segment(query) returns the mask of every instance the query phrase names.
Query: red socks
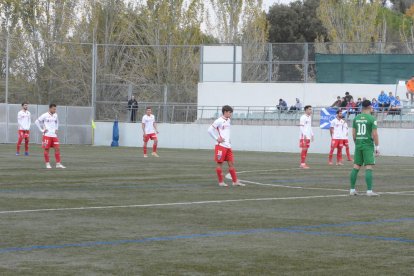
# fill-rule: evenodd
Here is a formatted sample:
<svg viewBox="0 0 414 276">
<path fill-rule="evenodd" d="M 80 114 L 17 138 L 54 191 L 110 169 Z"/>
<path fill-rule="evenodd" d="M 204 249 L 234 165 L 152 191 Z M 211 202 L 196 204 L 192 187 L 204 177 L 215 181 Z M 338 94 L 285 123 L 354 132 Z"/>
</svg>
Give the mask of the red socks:
<svg viewBox="0 0 414 276">
<path fill-rule="evenodd" d="M 143 146 L 143 150 L 144 154 L 147 154 L 147 146 L 145 146 L 147 145 Z"/>
<path fill-rule="evenodd" d="M 337 161 L 338 163 L 342 162 L 342 147 L 338 147 L 337 150 Z"/>
<path fill-rule="evenodd" d="M 48 151 L 44 151 L 44 155 L 45 163 L 49 163 L 50 161 L 49 152 Z"/>
<path fill-rule="evenodd" d="M 216 170 L 216 171 L 218 178 L 219 183 L 221 183 L 225 180 L 223 180 L 222 169 L 221 167 L 217 167 Z"/>
<path fill-rule="evenodd" d="M 236 183 L 238 179 L 237 180 L 237 176 L 235 168 L 231 168 L 230 167 L 229 172 L 232 178 L 233 183 Z"/>
<path fill-rule="evenodd" d="M 16 152 L 19 153 L 20 152 L 20 148 L 23 138 L 20 136 L 19 136 L 17 144 L 17 148 Z"/>
<path fill-rule="evenodd" d="M 346 153 L 348 160 L 351 160 L 350 149 L 349 147 L 346 147 Z"/>
<path fill-rule="evenodd" d="M 60 163 L 61 162 L 60 153 L 61 152 L 55 152 L 55 157 L 56 163 Z"/>
<path fill-rule="evenodd" d="M 301 164 L 302 164 L 306 163 L 307 151 L 309 150 L 305 149 L 302 149 L 301 156 Z"/>
<path fill-rule="evenodd" d="M 333 157 L 334 149 L 332 146 L 329 153 L 329 162 L 332 162 Z"/>
<path fill-rule="evenodd" d="M 25 141 L 25 152 L 28 152 L 29 150 L 29 139 L 26 138 Z"/>
</svg>

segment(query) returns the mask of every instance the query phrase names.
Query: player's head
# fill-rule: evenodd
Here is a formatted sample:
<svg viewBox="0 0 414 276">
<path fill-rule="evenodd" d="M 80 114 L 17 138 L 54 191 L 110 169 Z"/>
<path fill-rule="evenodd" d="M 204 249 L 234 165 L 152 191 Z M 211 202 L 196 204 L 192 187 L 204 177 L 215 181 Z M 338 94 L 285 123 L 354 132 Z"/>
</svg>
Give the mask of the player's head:
<svg viewBox="0 0 414 276">
<path fill-rule="evenodd" d="M 310 105 L 306 105 L 304 108 L 305 114 L 310 115 L 312 114 L 312 106 Z"/>
<path fill-rule="evenodd" d="M 227 105 L 226 105 L 222 107 L 222 113 L 225 118 L 229 118 L 231 117 L 233 112 L 233 108 L 231 106 Z"/>
<path fill-rule="evenodd" d="M 365 113 L 371 113 L 372 111 L 372 106 L 371 101 L 367 100 L 366 100 L 362 102 L 362 111 Z"/>
<path fill-rule="evenodd" d="M 336 113 L 337 114 L 337 118 L 340 119 L 344 116 L 342 116 L 342 112 L 339 108 Z"/>
<path fill-rule="evenodd" d="M 147 108 L 146 106 L 146 113 L 148 116 L 152 114 L 152 109 L 149 105 Z"/>
<path fill-rule="evenodd" d="M 27 102 L 23 102 L 21 105 L 24 110 L 28 110 L 28 103 Z"/>
<path fill-rule="evenodd" d="M 56 113 L 57 106 L 56 105 L 56 104 L 53 103 L 49 105 L 49 112 L 52 114 Z"/>
</svg>

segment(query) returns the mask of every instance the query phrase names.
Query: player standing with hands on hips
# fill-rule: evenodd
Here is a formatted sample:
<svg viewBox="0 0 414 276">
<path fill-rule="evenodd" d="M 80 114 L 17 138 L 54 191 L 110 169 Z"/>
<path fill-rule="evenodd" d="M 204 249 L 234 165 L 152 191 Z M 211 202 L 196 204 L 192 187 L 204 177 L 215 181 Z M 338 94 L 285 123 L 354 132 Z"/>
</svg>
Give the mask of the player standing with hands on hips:
<svg viewBox="0 0 414 276">
<path fill-rule="evenodd" d="M 215 160 L 217 164 L 216 171 L 218 178 L 219 186 L 228 187 L 227 183 L 224 183 L 223 172 L 223 162 L 227 161 L 229 168 L 229 172 L 232 178 L 233 186 L 246 186 L 239 182 L 237 178 L 237 174 L 234 165 L 234 159 L 232 150 L 230 137 L 231 123 L 230 119 L 233 112 L 233 108 L 227 105 L 222 107 L 222 116 L 216 120 L 215 120 L 213 124 L 209 127 L 208 132 L 210 135 L 217 143 L 215 147 Z"/>
<path fill-rule="evenodd" d="M 55 154 L 56 168 L 61 168 L 61 169 L 65 168 L 61 163 L 59 139 L 57 135 L 59 126 L 58 117 L 56 110 L 57 109 L 56 104 L 49 104 L 49 111 L 40 116 L 35 122 L 35 123 L 39 129 L 43 134 L 42 142 L 42 146 L 44 150 L 44 158 L 47 170 L 52 168 L 50 164 L 49 152 L 50 148 L 54 148 Z"/>
<path fill-rule="evenodd" d="M 350 191 L 350 195 L 358 195 L 358 194 L 355 188 L 357 176 L 361 167 L 365 165 L 365 178 L 367 186 L 367 196 L 378 196 L 378 194 L 374 193 L 372 189 L 373 184 L 372 171 L 373 167 L 375 164 L 375 155 L 379 156 L 379 140 L 377 128 L 377 120 L 370 114 L 373 111 L 370 100 L 364 100 L 362 103 L 362 113 L 356 116 L 353 122 L 353 138 L 355 145 L 354 166 L 350 176 L 351 187 Z"/>
<path fill-rule="evenodd" d="M 300 168 L 305 169 L 309 169 L 309 168 L 306 163 L 306 159 L 309 147 L 310 147 L 310 143 L 314 141 L 314 134 L 312 128 L 312 117 L 311 119 L 312 111 L 312 106 L 308 105 L 304 107 L 305 114 L 301 116 L 300 121 L 300 145 L 299 143 L 301 150 L 301 161 Z"/>
<path fill-rule="evenodd" d="M 17 117 L 18 121 L 18 140 L 17 145 L 16 156 L 20 156 L 20 149 L 23 138 L 25 141 L 25 156 L 29 156 L 29 140 L 30 134 L 31 118 L 31 114 L 28 110 L 28 104 L 27 102 L 23 102 L 21 106 L 22 106 L 22 108 L 18 113 Z"/>
<path fill-rule="evenodd" d="M 142 119 L 143 141 L 144 142 L 143 146 L 144 158 L 148 158 L 147 151 L 147 144 L 150 139 L 153 140 L 153 147 L 152 156 L 156 157 L 160 157 L 157 153 L 157 148 L 158 140 L 157 135 L 159 132 L 155 121 L 155 117 L 152 113 L 152 111 L 151 107 L 147 107 L 146 109 L 146 113 L 143 117 Z"/>
</svg>

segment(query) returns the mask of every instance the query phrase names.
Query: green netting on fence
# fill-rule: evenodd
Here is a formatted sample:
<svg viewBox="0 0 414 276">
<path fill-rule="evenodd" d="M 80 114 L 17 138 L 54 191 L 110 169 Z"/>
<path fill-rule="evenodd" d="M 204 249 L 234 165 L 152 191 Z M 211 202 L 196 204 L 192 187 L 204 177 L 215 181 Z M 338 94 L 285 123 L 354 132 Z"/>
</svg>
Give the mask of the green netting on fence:
<svg viewBox="0 0 414 276">
<path fill-rule="evenodd" d="M 397 80 L 409 79 L 414 73 L 414 55 L 375 54 L 370 55 L 354 54 L 339 55 L 323 54 L 316 54 L 316 81 L 320 83 L 357 83 L 380 84 L 395 84 Z"/>
</svg>

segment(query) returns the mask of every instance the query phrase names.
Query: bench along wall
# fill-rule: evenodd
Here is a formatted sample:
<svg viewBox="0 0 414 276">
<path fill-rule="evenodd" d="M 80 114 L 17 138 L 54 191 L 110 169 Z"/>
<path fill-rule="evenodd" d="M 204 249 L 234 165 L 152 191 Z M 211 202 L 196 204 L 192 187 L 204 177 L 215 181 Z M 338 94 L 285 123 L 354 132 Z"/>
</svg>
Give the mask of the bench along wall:
<svg viewBox="0 0 414 276">
<path fill-rule="evenodd" d="M 234 106 L 276 106 L 280 98 L 285 99 L 290 107 L 295 104 L 295 99 L 299 98 L 303 104 L 309 104 L 315 106 L 324 107 L 329 106 L 335 101 L 337 96 L 344 96 L 345 92 L 349 91 L 356 101 L 358 97 L 365 97 L 368 99 L 377 98 L 382 90 L 389 92 L 397 93 L 402 99 L 405 99 L 405 86 L 399 85 L 361 84 L 336 84 L 314 83 L 241 83 L 219 82 L 206 82 L 198 84 L 198 106 L 221 106 L 227 104 Z"/>
<path fill-rule="evenodd" d="M 232 128 L 232 143 L 235 150 L 246 151 L 257 151 L 298 153 L 299 127 L 291 126 L 265 126 L 243 125 L 234 125 Z M 164 148 L 193 149 L 212 149 L 215 143 L 207 133 L 208 124 L 159 124 L 159 147 Z M 411 138 L 414 137 L 414 129 L 379 129 L 381 149 L 382 155 L 391 156 L 414 156 L 414 145 Z M 124 123 L 119 123 L 120 146 L 137 147 L 142 147 L 142 132 L 140 124 Z M 112 139 L 112 131 L 113 123 L 103 122 L 97 122 L 94 137 L 94 144 L 98 146 L 110 146 Z M 326 154 L 329 152 L 330 142 L 330 138 L 329 131 L 314 128 L 315 136 L 315 142 L 311 145 L 310 152 Z M 353 143 L 350 138 L 351 150 L 353 151 Z"/>
</svg>

